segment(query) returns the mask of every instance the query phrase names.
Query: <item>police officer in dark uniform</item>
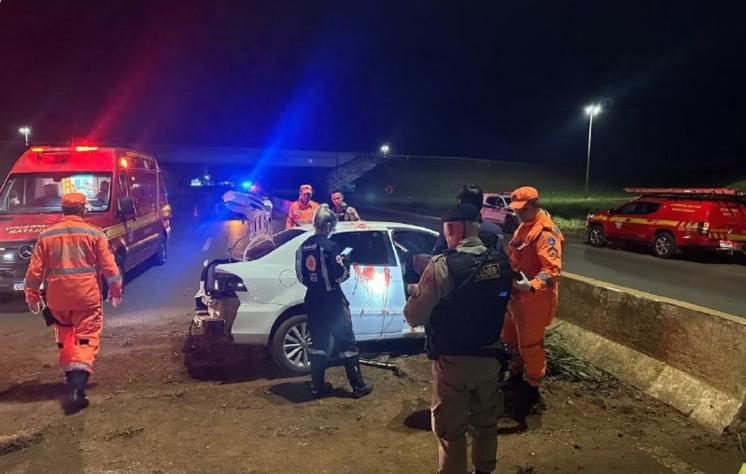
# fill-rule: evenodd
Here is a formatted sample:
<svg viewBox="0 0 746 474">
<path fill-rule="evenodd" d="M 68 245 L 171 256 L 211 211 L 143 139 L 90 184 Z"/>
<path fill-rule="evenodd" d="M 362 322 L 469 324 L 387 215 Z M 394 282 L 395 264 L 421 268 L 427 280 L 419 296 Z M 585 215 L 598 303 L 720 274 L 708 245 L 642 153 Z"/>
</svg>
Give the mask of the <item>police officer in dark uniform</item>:
<svg viewBox="0 0 746 474">
<path fill-rule="evenodd" d="M 457 203 L 471 204 L 478 208 L 480 215 L 479 219 L 480 225 L 479 238 L 487 248 L 491 247 L 502 248 L 504 236 L 501 228 L 495 224 L 481 219 L 481 210 L 483 206 L 483 193 L 480 187 L 475 184 L 464 184 L 457 194 Z M 439 254 L 445 251 L 447 246 L 442 232 L 438 237 L 431 253 L 434 255 Z"/>
<path fill-rule="evenodd" d="M 324 203 L 314 213 L 313 222 L 315 233 L 300 246 L 296 253 L 296 271 L 298 279 L 307 289 L 304 301 L 304 306 L 308 319 L 308 326 L 311 338 L 310 358 L 312 383 L 311 388 L 312 394 L 316 397 L 327 395 L 331 389 L 331 384 L 325 383 L 325 372 L 328 356 L 327 352 L 331 334 L 335 350 L 344 364 L 347 377 L 352 388 L 354 397 L 359 398 L 372 392 L 373 384 L 365 383 L 360 369 L 359 354 L 352 327 L 348 301 L 339 285 L 349 277 L 349 265 L 336 243 L 328 238 L 336 227 L 337 215 Z"/>
<path fill-rule="evenodd" d="M 502 407 L 498 385 L 500 366 L 500 335 L 513 280 L 513 273 L 506 254 L 501 248 L 487 248 L 479 238 L 479 209 L 471 204 L 462 203 L 449 210 L 443 218 L 443 232 L 449 249 L 444 254 L 433 256 L 418 284 L 409 287 L 412 294 L 404 308 L 405 318 L 412 327 L 426 325 L 428 356 L 432 361 L 433 389 L 431 408 L 432 428 L 439 445 L 439 473 L 465 473 L 467 466 L 467 446 L 465 434 L 471 427 L 472 441 L 472 461 L 477 473 L 490 473 L 496 468 L 497 438 L 497 419 Z"/>
</svg>

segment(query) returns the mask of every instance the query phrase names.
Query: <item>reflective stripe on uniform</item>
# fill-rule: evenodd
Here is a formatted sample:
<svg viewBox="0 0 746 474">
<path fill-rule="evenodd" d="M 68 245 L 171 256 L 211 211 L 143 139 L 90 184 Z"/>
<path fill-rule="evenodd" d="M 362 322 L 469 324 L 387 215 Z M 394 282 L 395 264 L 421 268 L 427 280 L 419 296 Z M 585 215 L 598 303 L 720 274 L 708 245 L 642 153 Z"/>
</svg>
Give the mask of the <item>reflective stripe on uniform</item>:
<svg viewBox="0 0 746 474">
<path fill-rule="evenodd" d="M 66 364 L 61 366 L 62 370 L 66 372 L 76 370 L 80 370 L 91 371 L 92 366 L 91 365 L 80 362 L 73 362 L 75 363 Z"/>
<path fill-rule="evenodd" d="M 110 284 L 121 281 L 122 279 L 121 274 L 117 274 L 117 275 L 106 278 L 107 284 Z"/>
<path fill-rule="evenodd" d="M 321 270 L 322 276 L 324 280 L 325 286 L 327 291 L 332 291 L 332 286 L 328 275 L 328 271 L 326 263 L 326 259 L 324 253 L 325 253 L 323 248 L 319 247 L 320 256 L 320 260 L 319 265 L 321 266 Z"/>
<path fill-rule="evenodd" d="M 90 235 L 96 237 L 105 237 L 102 231 L 90 228 L 78 227 L 65 227 L 61 228 L 53 229 L 43 232 L 39 235 L 39 239 L 40 239 L 56 235 L 71 234 L 85 234 Z"/>
<path fill-rule="evenodd" d="M 48 274 L 53 275 L 67 275 L 72 274 L 95 273 L 97 268 L 93 266 L 87 267 L 62 268 L 50 269 L 46 270 Z"/>
<path fill-rule="evenodd" d="M 359 355 L 359 351 L 357 350 L 353 351 L 347 350 L 349 351 L 340 352 L 339 355 L 340 358 L 351 358 L 355 357 Z"/>
<path fill-rule="evenodd" d="M 311 355 L 326 355 L 326 351 L 324 350 L 315 349 L 309 348 L 308 350 Z"/>
<path fill-rule="evenodd" d="M 537 278 L 543 282 L 548 288 L 553 288 L 554 286 L 554 282 L 552 279 L 551 275 L 545 272 L 541 272 L 536 275 L 536 279 Z"/>
</svg>

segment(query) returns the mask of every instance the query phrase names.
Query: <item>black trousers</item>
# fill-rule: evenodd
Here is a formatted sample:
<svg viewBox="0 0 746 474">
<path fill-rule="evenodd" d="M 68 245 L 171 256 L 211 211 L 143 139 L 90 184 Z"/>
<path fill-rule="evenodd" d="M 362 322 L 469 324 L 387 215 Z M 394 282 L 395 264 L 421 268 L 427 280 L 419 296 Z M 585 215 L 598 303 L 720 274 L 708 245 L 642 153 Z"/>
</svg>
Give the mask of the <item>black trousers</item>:
<svg viewBox="0 0 746 474">
<path fill-rule="evenodd" d="M 304 303 L 305 310 L 308 316 L 308 327 L 311 338 L 311 355 L 338 356 L 341 360 L 357 357 L 359 353 L 352 326 L 349 304 L 341 290 L 320 295 L 307 294 Z M 333 339 L 334 345 L 330 348 L 330 335 Z"/>
</svg>

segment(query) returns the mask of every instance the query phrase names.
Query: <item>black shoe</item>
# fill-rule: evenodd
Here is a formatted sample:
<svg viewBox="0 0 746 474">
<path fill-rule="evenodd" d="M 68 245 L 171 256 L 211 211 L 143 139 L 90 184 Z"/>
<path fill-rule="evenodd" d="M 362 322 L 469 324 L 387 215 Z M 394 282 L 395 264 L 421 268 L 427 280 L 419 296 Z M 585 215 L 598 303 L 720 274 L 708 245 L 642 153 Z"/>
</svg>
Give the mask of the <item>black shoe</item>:
<svg viewBox="0 0 746 474">
<path fill-rule="evenodd" d="M 369 394 L 373 391 L 374 387 L 372 383 L 365 383 L 363 386 L 353 387 L 352 394 L 353 398 L 361 398 Z"/>
<path fill-rule="evenodd" d="M 327 396 L 331 393 L 333 387 L 331 383 L 325 382 L 321 388 L 315 388 L 312 383 L 311 389 L 311 393 L 314 398 L 321 398 Z"/>
<path fill-rule="evenodd" d="M 86 371 L 80 370 L 74 370 L 66 372 L 67 383 L 68 387 L 68 393 L 64 403 L 65 410 L 68 415 L 76 413 L 84 409 L 89 406 L 89 402 L 86 396 L 85 390 L 87 383 L 90 374 Z"/>
<path fill-rule="evenodd" d="M 358 357 L 354 357 L 345 360 L 344 364 L 347 377 L 350 384 L 353 390 L 352 393 L 353 398 L 360 398 L 370 394 L 373 390 L 373 383 L 365 383 L 361 371 Z"/>
<path fill-rule="evenodd" d="M 525 425 L 526 417 L 531 413 L 534 406 L 540 399 L 539 389 L 526 383 L 522 389 L 512 392 L 510 398 L 506 398 L 509 413 L 511 418 L 523 425 Z"/>
</svg>

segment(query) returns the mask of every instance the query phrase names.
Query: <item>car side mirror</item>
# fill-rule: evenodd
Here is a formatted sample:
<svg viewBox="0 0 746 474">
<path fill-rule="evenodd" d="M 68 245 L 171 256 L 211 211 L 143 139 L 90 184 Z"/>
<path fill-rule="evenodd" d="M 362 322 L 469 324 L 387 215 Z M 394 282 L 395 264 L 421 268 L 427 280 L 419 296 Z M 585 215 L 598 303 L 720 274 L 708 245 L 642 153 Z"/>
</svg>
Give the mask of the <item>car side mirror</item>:
<svg viewBox="0 0 746 474">
<path fill-rule="evenodd" d="M 135 218 L 135 209 L 133 201 L 131 197 L 127 196 L 121 196 L 118 201 L 119 207 L 119 217 L 124 221 L 131 220 Z"/>
</svg>

